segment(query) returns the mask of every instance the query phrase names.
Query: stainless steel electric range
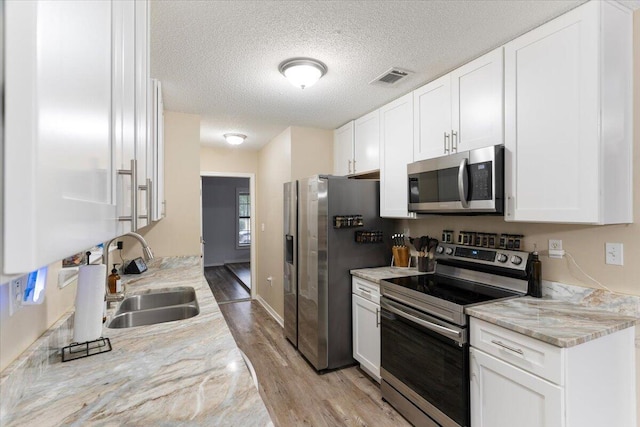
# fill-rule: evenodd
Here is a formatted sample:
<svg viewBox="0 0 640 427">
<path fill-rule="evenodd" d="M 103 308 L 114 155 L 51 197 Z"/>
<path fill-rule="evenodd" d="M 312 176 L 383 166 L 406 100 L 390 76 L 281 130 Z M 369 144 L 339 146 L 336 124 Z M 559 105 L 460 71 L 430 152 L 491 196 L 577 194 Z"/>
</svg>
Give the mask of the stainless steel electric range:
<svg viewBox="0 0 640 427">
<path fill-rule="evenodd" d="M 529 254 L 525 252 L 454 245 L 442 243 L 436 250 L 436 273 L 381 280 L 381 395 L 411 422 L 418 426 L 470 426 L 469 392 L 469 354 L 468 319 L 464 311 L 466 307 L 526 295 Z"/>
</svg>

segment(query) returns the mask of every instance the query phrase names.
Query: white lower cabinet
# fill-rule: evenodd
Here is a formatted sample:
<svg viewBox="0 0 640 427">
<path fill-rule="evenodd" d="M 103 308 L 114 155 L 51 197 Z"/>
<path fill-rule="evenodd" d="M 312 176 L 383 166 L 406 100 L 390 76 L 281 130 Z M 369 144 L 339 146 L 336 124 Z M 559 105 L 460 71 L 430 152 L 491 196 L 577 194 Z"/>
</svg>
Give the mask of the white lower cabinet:
<svg viewBox="0 0 640 427">
<path fill-rule="evenodd" d="M 567 348 L 561 348 L 471 317 L 470 381 L 471 423 L 472 427 L 598 427 L 603 426 L 636 427 L 636 412 L 634 326 L 586 343 Z"/>
<path fill-rule="evenodd" d="M 379 285 L 359 278 L 353 277 L 352 282 L 352 316 L 353 338 L 353 357 L 359 362 L 362 369 L 370 375 L 377 381 L 380 382 L 380 324 Z"/>
</svg>

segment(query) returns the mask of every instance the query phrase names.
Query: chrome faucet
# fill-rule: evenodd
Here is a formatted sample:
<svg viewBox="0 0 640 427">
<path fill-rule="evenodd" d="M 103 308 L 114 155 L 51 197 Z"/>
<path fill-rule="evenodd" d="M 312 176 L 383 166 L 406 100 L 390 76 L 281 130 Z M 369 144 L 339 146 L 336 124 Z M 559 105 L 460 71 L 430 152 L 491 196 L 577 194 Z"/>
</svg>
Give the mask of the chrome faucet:
<svg viewBox="0 0 640 427">
<path fill-rule="evenodd" d="M 125 236 L 133 237 L 139 241 L 142 247 L 143 252 L 143 256 L 146 261 L 152 260 L 154 256 L 148 244 L 144 238 L 139 234 L 133 232 L 129 232 L 117 237 L 112 239 L 106 243 L 103 249 L 103 262 L 107 267 L 107 272 L 109 272 L 109 248 L 114 241 L 121 238 Z M 124 298 L 124 293 L 118 294 L 113 294 L 109 292 L 108 283 L 108 273 L 105 282 L 107 303 L 114 302 L 122 301 Z"/>
</svg>

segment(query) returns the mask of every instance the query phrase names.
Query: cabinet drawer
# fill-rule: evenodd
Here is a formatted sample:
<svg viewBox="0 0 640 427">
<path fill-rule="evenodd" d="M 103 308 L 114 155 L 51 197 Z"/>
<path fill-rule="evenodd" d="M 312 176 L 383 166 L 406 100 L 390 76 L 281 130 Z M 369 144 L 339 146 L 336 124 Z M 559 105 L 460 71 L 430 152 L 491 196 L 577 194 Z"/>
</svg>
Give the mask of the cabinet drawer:
<svg viewBox="0 0 640 427">
<path fill-rule="evenodd" d="M 563 368 L 563 353 L 562 349 L 527 336 L 475 318 L 470 318 L 471 346 L 480 349 L 491 355 L 508 362 L 524 370 L 539 376 L 558 385 L 563 385 L 564 381 Z"/>
<path fill-rule="evenodd" d="M 378 284 L 356 277 L 352 277 L 352 293 L 377 304 L 381 303 L 380 302 L 380 289 Z"/>
</svg>

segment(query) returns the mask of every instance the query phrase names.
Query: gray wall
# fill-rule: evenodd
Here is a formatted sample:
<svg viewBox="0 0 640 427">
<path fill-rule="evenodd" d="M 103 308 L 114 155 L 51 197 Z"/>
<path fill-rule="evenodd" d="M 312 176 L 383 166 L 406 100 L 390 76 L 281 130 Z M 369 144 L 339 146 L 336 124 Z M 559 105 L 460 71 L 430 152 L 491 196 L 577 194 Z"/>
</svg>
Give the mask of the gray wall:
<svg viewBox="0 0 640 427">
<path fill-rule="evenodd" d="M 204 247 L 204 267 L 217 266 L 232 262 L 250 262 L 250 248 L 236 249 L 236 240 L 237 227 L 236 220 L 236 189 L 249 189 L 249 178 L 206 177 L 202 177 L 203 237 L 206 243 Z"/>
</svg>

